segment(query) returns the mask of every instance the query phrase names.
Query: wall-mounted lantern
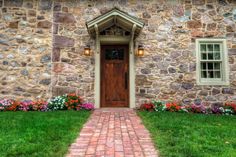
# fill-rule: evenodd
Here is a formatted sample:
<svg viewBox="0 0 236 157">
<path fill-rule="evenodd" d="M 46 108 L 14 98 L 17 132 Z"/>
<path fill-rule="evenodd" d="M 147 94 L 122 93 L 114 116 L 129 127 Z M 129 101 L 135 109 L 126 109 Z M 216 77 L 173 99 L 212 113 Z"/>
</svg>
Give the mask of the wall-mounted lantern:
<svg viewBox="0 0 236 157">
<path fill-rule="evenodd" d="M 90 45 L 86 45 L 84 49 L 84 55 L 87 56 L 91 56 L 91 52 Z"/>
<path fill-rule="evenodd" d="M 141 44 L 140 46 L 139 44 L 138 49 L 136 53 L 136 56 L 141 57 L 144 55 L 144 48 Z"/>
</svg>

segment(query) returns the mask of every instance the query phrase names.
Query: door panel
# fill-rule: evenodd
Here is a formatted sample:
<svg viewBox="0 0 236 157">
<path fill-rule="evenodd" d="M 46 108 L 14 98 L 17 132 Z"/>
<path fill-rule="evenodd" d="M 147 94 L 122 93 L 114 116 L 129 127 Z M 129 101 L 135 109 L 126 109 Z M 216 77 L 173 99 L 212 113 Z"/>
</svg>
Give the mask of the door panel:
<svg viewBox="0 0 236 157">
<path fill-rule="evenodd" d="M 102 46 L 101 51 L 101 106 L 104 107 L 128 107 L 129 97 L 128 70 L 128 60 L 128 46 L 115 45 L 110 45 L 108 46 Z"/>
</svg>

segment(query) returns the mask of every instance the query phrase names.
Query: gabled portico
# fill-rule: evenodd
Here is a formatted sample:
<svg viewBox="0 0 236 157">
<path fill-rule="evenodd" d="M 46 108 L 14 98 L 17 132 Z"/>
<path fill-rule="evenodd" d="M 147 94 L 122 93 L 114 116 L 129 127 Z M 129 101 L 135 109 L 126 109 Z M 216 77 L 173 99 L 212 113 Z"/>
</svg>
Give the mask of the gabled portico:
<svg viewBox="0 0 236 157">
<path fill-rule="evenodd" d="M 101 107 L 101 95 L 103 94 L 104 90 L 101 89 L 102 78 L 101 73 L 101 45 L 126 45 L 129 47 L 128 51 L 123 53 L 129 53 L 128 58 L 128 64 L 127 62 L 128 67 L 127 71 L 129 76 L 128 79 L 129 89 L 128 93 L 129 97 L 128 99 L 129 101 L 128 105 L 131 109 L 135 107 L 135 79 L 134 50 L 135 40 L 140 33 L 143 27 L 144 27 L 144 23 L 136 18 L 116 8 L 114 8 L 106 13 L 86 23 L 87 29 L 91 37 L 95 39 L 96 43 L 96 52 L 94 53 L 95 57 L 95 107 L 97 108 Z M 125 73 L 124 77 L 127 75 Z"/>
</svg>

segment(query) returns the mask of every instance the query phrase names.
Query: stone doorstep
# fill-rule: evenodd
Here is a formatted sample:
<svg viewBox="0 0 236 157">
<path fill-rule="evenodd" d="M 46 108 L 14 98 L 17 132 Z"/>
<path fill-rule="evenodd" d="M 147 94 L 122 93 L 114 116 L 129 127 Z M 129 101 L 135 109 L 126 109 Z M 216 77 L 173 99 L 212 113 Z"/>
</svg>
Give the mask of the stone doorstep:
<svg viewBox="0 0 236 157">
<path fill-rule="evenodd" d="M 126 108 L 101 108 L 99 109 L 95 109 L 87 122 L 81 130 L 80 135 L 70 147 L 68 152 L 67 157 L 77 157 L 81 156 L 85 157 L 90 156 L 112 157 L 132 156 L 143 157 L 141 156 L 150 157 L 155 157 L 159 156 L 157 151 L 150 137 L 149 131 L 143 126 L 141 119 L 137 115 L 134 109 Z M 86 138 L 86 142 L 84 141 Z"/>
<path fill-rule="evenodd" d="M 108 108 L 100 108 L 96 109 L 96 111 L 105 112 L 121 112 L 128 111 L 132 111 L 135 109 L 127 108 L 112 108 L 106 107 Z"/>
</svg>

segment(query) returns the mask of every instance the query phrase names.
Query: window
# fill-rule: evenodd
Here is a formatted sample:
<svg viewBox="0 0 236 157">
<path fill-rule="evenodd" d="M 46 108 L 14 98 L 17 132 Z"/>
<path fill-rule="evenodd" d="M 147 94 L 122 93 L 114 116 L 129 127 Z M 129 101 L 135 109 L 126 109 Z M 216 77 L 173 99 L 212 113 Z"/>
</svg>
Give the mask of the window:
<svg viewBox="0 0 236 157">
<path fill-rule="evenodd" d="M 200 85 L 228 85 L 229 83 L 228 68 L 228 59 L 227 50 L 226 39 L 198 39 L 196 40 L 197 60 L 197 83 Z"/>
<path fill-rule="evenodd" d="M 105 54 L 105 59 L 108 60 L 124 60 L 124 49 L 106 49 Z"/>
</svg>

